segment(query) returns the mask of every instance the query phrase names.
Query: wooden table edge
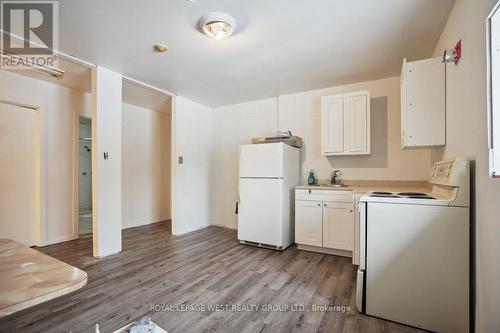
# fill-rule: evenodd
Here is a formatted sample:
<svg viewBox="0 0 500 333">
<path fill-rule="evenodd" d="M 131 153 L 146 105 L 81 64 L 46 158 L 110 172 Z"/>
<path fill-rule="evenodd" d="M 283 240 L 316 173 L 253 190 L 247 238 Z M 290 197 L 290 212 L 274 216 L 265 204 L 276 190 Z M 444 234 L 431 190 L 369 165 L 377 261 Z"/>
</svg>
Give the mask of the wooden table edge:
<svg viewBox="0 0 500 333">
<path fill-rule="evenodd" d="M 13 305 L 7 307 L 0 310 L 0 318 L 11 314 L 16 312 L 39 304 L 53 299 L 70 293 L 80 289 L 87 284 L 87 280 L 88 276 L 86 272 L 79 270 L 86 275 L 83 279 L 71 285 L 36 297 Z"/>
</svg>

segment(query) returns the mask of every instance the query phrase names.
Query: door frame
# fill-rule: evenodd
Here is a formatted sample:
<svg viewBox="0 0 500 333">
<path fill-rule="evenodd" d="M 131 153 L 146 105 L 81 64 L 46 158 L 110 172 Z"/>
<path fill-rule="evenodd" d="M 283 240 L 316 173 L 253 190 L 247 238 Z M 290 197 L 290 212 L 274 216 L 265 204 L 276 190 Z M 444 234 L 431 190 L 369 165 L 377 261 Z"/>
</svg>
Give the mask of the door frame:
<svg viewBox="0 0 500 333">
<path fill-rule="evenodd" d="M 11 100 L 0 98 L 0 103 L 29 109 L 35 111 L 35 167 L 34 165 L 35 173 L 35 227 L 35 245 L 40 246 L 47 245 L 46 238 L 46 181 L 42 176 L 45 172 L 45 141 L 43 143 L 41 113 L 41 108 L 40 106 L 28 104 L 16 101 L 13 99 Z"/>
</svg>

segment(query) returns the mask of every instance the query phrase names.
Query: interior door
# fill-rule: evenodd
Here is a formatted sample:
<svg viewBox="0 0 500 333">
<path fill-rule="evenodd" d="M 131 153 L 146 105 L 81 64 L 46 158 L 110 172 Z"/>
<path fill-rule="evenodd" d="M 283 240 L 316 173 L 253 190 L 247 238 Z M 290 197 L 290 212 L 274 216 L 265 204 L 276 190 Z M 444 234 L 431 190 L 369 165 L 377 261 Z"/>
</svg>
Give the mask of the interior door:
<svg viewBox="0 0 500 333">
<path fill-rule="evenodd" d="M 335 95 L 333 96 L 327 96 L 322 98 L 321 115 L 321 124 L 322 128 L 321 132 L 322 138 L 322 153 L 342 153 L 344 150 L 344 119 L 343 100 L 342 95 Z"/>
<path fill-rule="evenodd" d="M 238 215 L 238 239 L 248 241 L 278 246 L 282 246 L 282 205 L 283 179 L 260 179 L 240 178 L 240 197 Z"/>
<path fill-rule="evenodd" d="M 353 204 L 345 203 L 336 203 L 328 202 L 323 204 L 323 246 L 325 247 L 349 251 L 352 251 L 354 246 L 354 209 Z"/>
<path fill-rule="evenodd" d="M 346 152 L 360 152 L 358 153 L 368 152 L 368 136 L 369 132 L 368 129 L 369 123 L 367 106 L 368 108 L 368 97 L 366 93 L 355 93 L 351 94 L 346 94 L 344 98 L 346 125 L 346 129 L 347 139 L 345 143 L 346 145 Z"/>
<path fill-rule="evenodd" d="M 323 220 L 322 211 L 322 202 L 314 201 L 306 201 L 296 200 L 295 225 L 295 242 L 299 244 L 318 246 L 322 246 L 322 218 Z"/>
<path fill-rule="evenodd" d="M 36 209 L 36 139 L 35 134 L 36 114 L 35 110 L 3 103 L 0 102 L 0 238 L 9 238 L 29 246 L 35 245 Z"/>
</svg>

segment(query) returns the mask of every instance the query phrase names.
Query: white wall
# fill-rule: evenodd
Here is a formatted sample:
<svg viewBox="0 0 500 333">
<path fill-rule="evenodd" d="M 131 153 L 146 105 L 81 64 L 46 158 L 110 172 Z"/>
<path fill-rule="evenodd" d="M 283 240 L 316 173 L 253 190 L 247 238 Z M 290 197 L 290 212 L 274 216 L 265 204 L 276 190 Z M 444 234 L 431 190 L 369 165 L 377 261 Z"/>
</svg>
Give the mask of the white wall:
<svg viewBox="0 0 500 333">
<path fill-rule="evenodd" d="M 212 149 L 212 109 L 179 96 L 172 98 L 172 167 L 173 171 L 172 180 L 172 231 L 176 236 L 208 226 L 210 221 L 210 200 L 211 176 L 210 169 Z M 183 164 L 178 164 L 178 156 L 183 156 L 184 160 Z"/>
<path fill-rule="evenodd" d="M 320 179 L 329 179 L 333 169 L 342 169 L 344 179 L 387 180 L 426 180 L 431 156 L 428 150 L 401 150 L 400 143 L 400 82 L 399 77 L 389 78 L 287 95 L 279 96 L 279 127 L 280 131 L 291 130 L 293 134 L 302 137 L 305 143 L 302 152 L 302 180 L 305 184 L 310 169 L 314 169 Z M 371 155 L 326 157 L 321 155 L 320 120 L 320 97 L 328 95 L 357 90 L 369 90 L 371 97 Z"/>
<path fill-rule="evenodd" d="M 258 136 L 275 136 L 277 129 L 277 119 L 278 115 L 277 98 L 271 98 L 262 100 L 216 108 L 213 113 L 213 127 L 214 131 L 213 138 L 214 145 L 212 165 L 212 178 L 211 205 L 212 209 L 211 224 L 235 228 L 236 226 L 235 204 L 238 199 L 238 171 L 239 145 L 251 143 L 251 138 Z"/>
<path fill-rule="evenodd" d="M 0 71 L 0 100 L 8 101 L 40 107 L 40 115 L 41 137 L 40 144 L 42 159 L 41 182 L 45 188 L 40 193 L 42 206 L 40 215 L 42 220 L 46 225 L 41 236 L 41 246 L 73 239 L 78 237 L 78 230 L 74 228 L 73 214 L 78 212 L 78 203 L 75 196 L 73 180 L 73 172 L 79 173 L 78 167 L 74 169 L 75 157 L 80 147 L 74 142 L 80 135 L 76 132 L 76 125 L 79 121 L 79 115 L 92 118 L 91 95 L 61 86 L 14 73 L 4 71 Z M 154 206 L 153 199 L 148 203 L 144 201 L 142 207 L 139 200 L 133 211 L 124 212 L 123 220 L 124 228 L 141 224 L 146 221 L 143 209 L 148 205 Z M 170 155 L 170 132 L 162 132 L 160 140 L 167 143 L 161 153 L 161 163 L 165 165 L 165 174 L 170 174 L 170 162 L 164 159 Z M 125 128 L 133 128 L 131 121 L 137 121 L 146 126 L 148 117 L 154 118 L 152 111 L 146 110 L 143 117 L 136 117 L 128 121 L 129 112 L 124 110 L 124 124 Z M 169 196 L 170 188 L 168 176 L 160 178 L 163 197 Z M 165 211 L 158 215 L 160 220 L 170 218 L 170 200 L 166 200 L 166 204 L 161 207 Z M 125 194 L 123 205 L 129 207 L 134 206 L 134 197 L 137 193 L 132 190 L 132 197 L 130 201 Z M 143 144 L 154 133 L 144 130 L 145 137 L 141 137 Z M 142 159 L 149 151 L 141 150 L 137 153 Z M 166 121 L 170 121 L 170 116 L 166 116 Z M 126 165 L 123 170 L 128 170 Z M 30 226 L 34 227 L 35 221 Z M 154 218 L 149 222 L 155 222 Z"/>
<path fill-rule="evenodd" d="M 445 49 L 452 48 L 461 37 L 463 52 L 459 65 L 447 65 L 447 143 L 446 147 L 433 153 L 433 160 L 452 158 L 460 156 L 476 160 L 476 272 L 477 276 L 476 321 L 477 332 L 498 332 L 500 328 L 500 263 L 499 259 L 500 249 L 500 182 L 489 179 L 488 164 L 486 89 L 486 53 L 485 20 L 496 1 L 492 0 L 477 1 L 471 0 L 457 0 L 439 40 L 434 52 L 434 56 L 440 56 Z"/>
<path fill-rule="evenodd" d="M 122 193 L 121 185 L 122 161 L 122 75 L 98 66 L 97 68 L 92 70 L 92 149 L 94 156 L 92 163 L 93 179 L 93 256 L 100 257 L 110 255 L 121 251 Z M 109 158 L 103 157 L 106 152 Z"/>
<path fill-rule="evenodd" d="M 170 125 L 170 113 L 155 111 L 124 103 L 122 108 L 123 112 L 122 149 L 122 228 L 128 228 L 170 219 L 170 139 L 171 134 Z"/>
<path fill-rule="evenodd" d="M 41 204 L 39 213 L 41 221 L 45 226 L 40 236 L 40 245 L 65 241 L 77 237 L 78 233 L 73 224 L 74 195 L 73 188 L 73 159 L 75 146 L 74 141 L 74 128 L 78 121 L 78 114 L 87 112 L 90 107 L 89 95 L 63 87 L 17 74 L 4 71 L 0 71 L 0 99 L 13 102 L 39 107 L 40 111 L 39 125 L 41 135 L 38 142 L 41 158 L 40 188 L 39 197 Z"/>
<path fill-rule="evenodd" d="M 338 168 L 342 169 L 344 179 L 387 180 L 426 180 L 430 162 L 430 150 L 416 150 L 402 151 L 400 147 L 400 86 L 399 77 L 385 79 L 279 96 L 275 98 L 215 108 L 213 114 L 214 148 L 214 157 L 212 165 L 212 210 L 211 224 L 236 228 L 235 203 L 238 199 L 238 146 L 243 143 L 250 143 L 252 137 L 263 135 L 274 135 L 278 129 L 282 131 L 291 130 L 293 134 L 303 138 L 304 144 L 301 153 L 301 165 L 302 183 L 306 183 L 309 170 L 314 169 L 320 179 L 329 179 L 332 170 Z M 320 96 L 364 89 L 369 90 L 371 95 L 371 118 L 372 154 L 368 156 L 347 156 L 325 157 L 320 154 Z"/>
</svg>

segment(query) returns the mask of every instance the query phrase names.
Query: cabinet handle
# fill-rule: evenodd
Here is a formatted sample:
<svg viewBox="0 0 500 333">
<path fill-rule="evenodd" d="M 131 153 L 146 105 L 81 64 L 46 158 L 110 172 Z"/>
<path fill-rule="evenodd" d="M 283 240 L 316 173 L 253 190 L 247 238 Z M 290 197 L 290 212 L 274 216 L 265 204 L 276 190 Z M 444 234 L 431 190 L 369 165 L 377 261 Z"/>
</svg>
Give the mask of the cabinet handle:
<svg viewBox="0 0 500 333">
<path fill-rule="evenodd" d="M 318 203 L 317 206 L 320 207 L 321 205 L 321 203 Z"/>
<path fill-rule="evenodd" d="M 327 207 L 327 204 L 322 205 L 325 207 Z"/>
<path fill-rule="evenodd" d="M 353 209 L 351 209 L 350 211 L 352 214 L 353 210 Z"/>
</svg>

